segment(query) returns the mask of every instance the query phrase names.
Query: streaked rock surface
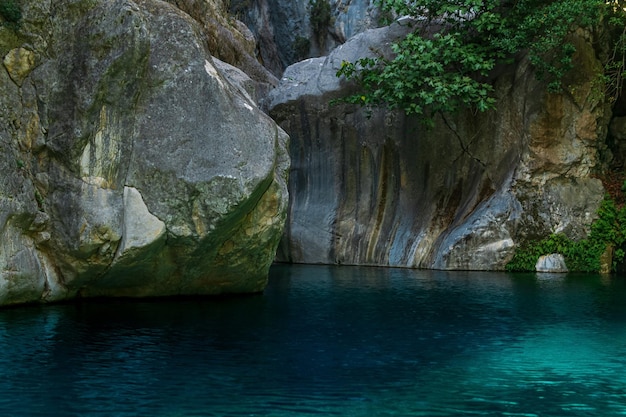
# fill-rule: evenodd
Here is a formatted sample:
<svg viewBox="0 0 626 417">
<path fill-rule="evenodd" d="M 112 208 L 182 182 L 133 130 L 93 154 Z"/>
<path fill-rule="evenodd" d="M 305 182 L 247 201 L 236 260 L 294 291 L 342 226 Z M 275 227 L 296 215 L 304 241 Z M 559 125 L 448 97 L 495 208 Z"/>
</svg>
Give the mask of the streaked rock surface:
<svg viewBox="0 0 626 417">
<path fill-rule="evenodd" d="M 0 71 L 0 121 L 1 154 L 0 199 L 0 304 L 62 300 L 79 296 L 149 296 L 254 292 L 262 290 L 283 228 L 287 200 L 286 177 L 289 161 L 286 152 L 288 137 L 242 90 L 242 73 L 230 83 L 227 63 L 216 66 L 208 49 L 204 27 L 175 6 L 156 0 L 78 0 L 74 1 L 24 2 L 23 21 L 17 32 L 4 26 L 0 30 L 0 50 L 6 71 Z"/>
<path fill-rule="evenodd" d="M 270 114 L 291 136 L 290 210 L 286 232 L 279 250 L 279 259 L 290 262 L 396 266 L 422 268 L 477 270 L 499 270 L 504 268 L 520 243 L 552 233 L 563 233 L 575 239 L 586 235 L 604 193 L 601 182 L 591 175 L 599 165 L 599 152 L 604 145 L 608 112 L 600 95 L 594 93 L 594 78 L 600 67 L 589 40 L 584 37 L 576 38 L 579 66 L 570 80 L 574 94 L 549 94 L 543 84 L 537 81 L 526 59 L 502 69 L 494 83 L 498 101 L 497 110 L 482 114 L 465 113 L 438 118 L 433 130 L 424 129 L 418 122 L 386 109 L 364 109 L 345 104 L 331 105 L 332 100 L 354 91 L 351 84 L 339 81 L 335 75 L 344 60 L 354 62 L 357 58 L 387 51 L 392 42 L 408 30 L 404 23 L 360 33 L 333 51 L 328 57 L 305 60 L 287 68 L 278 88 L 272 92 L 269 102 Z"/>
<path fill-rule="evenodd" d="M 564 273 L 569 272 L 563 255 L 559 254 L 550 254 L 548 255 L 540 256 L 536 264 L 535 268 L 537 272 L 548 273 Z"/>
</svg>

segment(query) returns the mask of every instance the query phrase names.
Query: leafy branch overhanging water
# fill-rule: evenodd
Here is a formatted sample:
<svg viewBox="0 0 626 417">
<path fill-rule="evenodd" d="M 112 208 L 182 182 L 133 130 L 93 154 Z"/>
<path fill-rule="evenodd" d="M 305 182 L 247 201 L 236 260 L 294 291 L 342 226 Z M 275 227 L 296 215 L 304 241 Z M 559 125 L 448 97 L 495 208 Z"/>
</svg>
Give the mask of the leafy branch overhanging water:
<svg viewBox="0 0 626 417">
<path fill-rule="evenodd" d="M 392 46 L 393 56 L 388 58 L 381 55 L 361 58 L 355 62 L 344 61 L 336 76 L 356 81 L 360 91 L 344 99 L 348 102 L 368 106 L 385 105 L 393 109 L 399 109 L 408 115 L 416 115 L 430 125 L 435 113 L 454 112 L 462 108 L 484 111 L 494 108 L 496 104 L 490 77 L 497 65 L 513 62 L 520 53 L 526 53 L 539 79 L 545 80 L 550 91 L 557 92 L 564 88 L 563 78 L 574 66 L 573 58 L 576 50 L 571 36 L 580 29 L 606 34 L 610 39 L 610 52 L 606 54 L 604 72 L 597 75 L 609 99 L 614 100 L 620 93 L 625 72 L 626 52 L 626 14 L 623 1 L 589 0 L 562 0 L 558 1 L 522 0 L 515 1 L 505 0 L 377 0 L 382 10 L 400 16 L 410 16 L 415 18 L 413 31 Z"/>
</svg>

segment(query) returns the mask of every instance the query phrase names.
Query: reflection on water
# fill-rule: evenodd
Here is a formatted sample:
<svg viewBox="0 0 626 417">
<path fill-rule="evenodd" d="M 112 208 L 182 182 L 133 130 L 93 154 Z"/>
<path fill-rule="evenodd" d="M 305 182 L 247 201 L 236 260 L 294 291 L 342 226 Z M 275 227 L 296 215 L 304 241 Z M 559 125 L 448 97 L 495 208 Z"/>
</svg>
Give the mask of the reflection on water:
<svg viewBox="0 0 626 417">
<path fill-rule="evenodd" d="M 300 416 L 311 415 L 370 416 L 626 416 L 626 279 L 589 275 L 514 275 L 495 273 L 419 271 L 398 269 L 275 265 L 269 286 L 264 294 L 240 298 L 147 302 L 101 302 L 0 310 L 0 411 L 7 415 L 114 416 Z"/>
</svg>

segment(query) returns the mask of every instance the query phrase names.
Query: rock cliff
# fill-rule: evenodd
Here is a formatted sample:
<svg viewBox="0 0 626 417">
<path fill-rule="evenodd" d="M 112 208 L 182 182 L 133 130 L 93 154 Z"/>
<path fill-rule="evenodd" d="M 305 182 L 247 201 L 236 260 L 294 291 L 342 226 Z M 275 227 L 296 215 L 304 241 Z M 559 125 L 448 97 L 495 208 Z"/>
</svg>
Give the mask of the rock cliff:
<svg viewBox="0 0 626 417">
<path fill-rule="evenodd" d="M 497 110 L 482 114 L 467 113 L 439 118 L 433 130 L 425 130 L 418 122 L 386 109 L 364 109 L 345 104 L 330 105 L 332 100 L 350 93 L 354 87 L 334 77 L 343 60 L 351 61 L 388 49 L 389 44 L 408 31 L 407 25 L 395 23 L 390 27 L 366 31 L 354 37 L 326 57 L 310 59 L 287 67 L 278 88 L 271 93 L 270 114 L 290 134 L 292 165 L 289 189 L 291 201 L 287 229 L 277 257 L 281 260 L 293 262 L 380 265 L 426 268 L 484 270 L 503 269 L 518 244 L 532 238 L 562 232 L 573 238 L 585 236 L 604 193 L 601 182 L 592 175 L 598 169 L 610 112 L 595 81 L 601 68 L 588 35 L 581 34 L 576 38 L 578 67 L 569 81 L 570 92 L 550 95 L 543 84 L 536 79 L 526 59 L 522 57 L 513 65 L 501 69 L 494 82 L 498 103 Z"/>
<path fill-rule="evenodd" d="M 276 76 L 280 76 L 287 66 L 304 58 L 324 56 L 351 37 L 367 29 L 377 27 L 383 19 L 373 0 L 230 0 L 230 9 L 233 14 L 240 17 L 248 26 L 257 39 L 258 45 L 257 53 L 261 62 Z M 313 5 L 318 2 L 328 4 L 328 18 L 316 14 Z M 316 20 L 320 21 L 320 28 L 316 31 L 311 22 Z"/>
<path fill-rule="evenodd" d="M 158 0 L 55 0 L 23 3 L 20 25 L 1 24 L 0 51 L 4 63 L 0 76 L 0 147 L 0 304 L 62 300 L 80 296 L 151 296 L 262 291 L 283 227 L 287 200 L 286 177 L 289 161 L 286 151 L 287 135 L 256 106 L 248 87 L 255 84 L 240 71 L 212 58 L 205 25 L 171 4 Z"/>
<path fill-rule="evenodd" d="M 230 14 L 225 0 L 167 0 L 171 3 L 197 21 L 201 28 L 208 48 L 212 56 L 244 72 L 250 80 L 246 83 L 250 95 L 257 101 L 278 84 L 278 79 L 264 66 L 256 59 L 258 41 L 247 26 Z"/>
<path fill-rule="evenodd" d="M 502 269 L 520 243 L 560 231 L 575 239 L 586 235 L 605 191 L 594 173 L 599 172 L 611 113 L 596 82 L 600 67 L 590 34 L 578 33 L 576 67 L 565 94 L 548 94 L 522 55 L 514 64 L 499 69 L 493 80 L 499 105 L 495 112 L 441 116 L 432 131 L 396 112 L 331 102 L 354 91 L 354 86 L 334 76 L 342 62 L 389 50 L 390 43 L 407 33 L 406 21 L 376 29 L 379 17 L 370 0 L 330 0 L 331 17 L 321 39 L 311 30 L 311 1 L 282 2 L 278 0 L 230 1 L 230 11 L 250 23 L 250 30 L 229 14 L 223 0 L 49 0 L 23 3 L 20 22 L 0 21 L 0 89 L 0 289 L 0 305 L 61 300 L 82 296 L 148 296 L 262 291 L 281 236 L 278 261 L 481 270 Z M 616 162 L 624 162 L 624 118 L 614 118 L 610 128 Z M 283 68 L 298 58 L 295 41 L 309 39 L 306 57 L 327 54 Z M 274 120 L 256 108 L 260 101 Z"/>
</svg>

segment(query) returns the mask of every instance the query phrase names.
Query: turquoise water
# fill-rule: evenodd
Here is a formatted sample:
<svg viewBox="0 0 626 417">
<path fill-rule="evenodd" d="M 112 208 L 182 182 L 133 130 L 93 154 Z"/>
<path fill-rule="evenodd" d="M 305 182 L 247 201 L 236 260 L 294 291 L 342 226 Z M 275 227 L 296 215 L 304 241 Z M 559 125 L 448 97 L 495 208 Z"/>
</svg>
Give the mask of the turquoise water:
<svg viewBox="0 0 626 417">
<path fill-rule="evenodd" d="M 269 287 L 262 295 L 214 300 L 201 299 L 151 302 L 98 302 L 0 310 L 0 414 L 14 416 L 469 416 L 626 416 L 626 278 L 585 275 L 550 276 L 401 270 L 397 269 L 279 265 L 273 268 Z"/>
</svg>

